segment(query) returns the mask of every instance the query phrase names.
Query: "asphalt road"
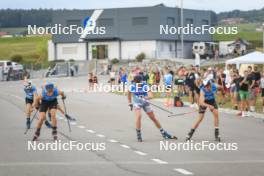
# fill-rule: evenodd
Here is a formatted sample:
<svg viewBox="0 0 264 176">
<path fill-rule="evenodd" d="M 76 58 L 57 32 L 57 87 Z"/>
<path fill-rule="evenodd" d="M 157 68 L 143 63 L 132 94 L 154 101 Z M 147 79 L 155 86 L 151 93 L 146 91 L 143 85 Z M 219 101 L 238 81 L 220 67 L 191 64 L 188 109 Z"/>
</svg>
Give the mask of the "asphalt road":
<svg viewBox="0 0 264 176">
<path fill-rule="evenodd" d="M 76 150 L 68 151 L 54 151 L 28 150 L 28 143 L 33 137 L 34 129 L 30 130 L 27 135 L 23 134 L 25 130 L 25 124 L 23 83 L 19 82 L 0 83 L 0 110 L 1 114 L 0 133 L 0 176 L 39 176 L 82 175 L 86 176 L 127 175 L 158 175 L 174 175 L 178 176 L 187 175 L 214 176 L 264 176 L 264 124 L 261 119 L 249 118 L 241 118 L 225 113 L 220 113 L 220 132 L 224 143 L 236 143 L 238 150 L 234 151 L 212 151 L 208 149 L 201 151 L 160 150 L 160 142 L 166 142 L 150 120 L 144 114 L 142 121 L 143 143 L 137 143 L 134 124 L 134 114 L 128 109 L 126 97 L 109 93 L 88 93 L 83 91 L 87 84 L 85 78 L 62 78 L 52 80 L 68 94 L 66 102 L 68 113 L 78 119 L 76 123 L 72 123 L 72 133 L 68 131 L 67 121 L 58 114 L 58 122 L 59 138 L 63 144 L 73 140 L 80 143 L 101 144 L 105 144 L 105 150 L 97 151 Z M 153 107 L 158 118 L 162 124 L 163 128 L 176 135 L 180 139 L 176 141 L 168 140 L 171 144 L 183 143 L 188 132 L 196 117 L 197 113 L 177 117 L 169 118 L 167 113 Z M 193 138 L 195 143 L 206 141 L 217 144 L 214 140 L 213 118 L 209 112 Z M 44 144 L 52 142 L 51 130 L 43 126 L 39 142 Z M 171 108 L 170 110 L 176 113 L 191 112 L 192 108 Z M 39 87 L 43 81 L 35 80 L 33 82 Z M 152 101 L 154 103 L 162 106 L 162 102 Z M 32 127 L 35 127 L 35 120 Z"/>
</svg>

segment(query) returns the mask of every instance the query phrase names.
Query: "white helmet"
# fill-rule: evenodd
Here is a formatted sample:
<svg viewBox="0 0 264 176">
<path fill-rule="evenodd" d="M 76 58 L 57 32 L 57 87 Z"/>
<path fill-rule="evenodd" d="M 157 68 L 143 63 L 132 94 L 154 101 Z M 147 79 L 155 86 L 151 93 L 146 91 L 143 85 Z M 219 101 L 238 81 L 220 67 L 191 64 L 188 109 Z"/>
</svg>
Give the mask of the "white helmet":
<svg viewBox="0 0 264 176">
<path fill-rule="evenodd" d="M 206 86 L 209 84 L 211 84 L 211 81 L 209 79 L 205 79 L 204 81 L 203 79 L 203 85 Z"/>
<path fill-rule="evenodd" d="M 25 83 L 25 88 L 27 89 L 31 89 L 32 87 L 32 81 L 27 81 L 26 85 Z"/>
</svg>

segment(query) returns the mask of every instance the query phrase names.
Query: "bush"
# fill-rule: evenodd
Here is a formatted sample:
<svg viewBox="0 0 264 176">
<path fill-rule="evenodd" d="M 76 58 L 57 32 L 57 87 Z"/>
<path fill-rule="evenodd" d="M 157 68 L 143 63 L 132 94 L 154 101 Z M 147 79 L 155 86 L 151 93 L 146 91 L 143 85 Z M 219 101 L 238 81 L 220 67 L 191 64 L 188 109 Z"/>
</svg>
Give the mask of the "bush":
<svg viewBox="0 0 264 176">
<path fill-rule="evenodd" d="M 23 59 L 22 55 L 18 54 L 11 56 L 11 61 L 19 63 L 21 63 Z"/>
<path fill-rule="evenodd" d="M 115 58 L 111 60 L 111 63 L 114 64 L 118 64 L 119 62 L 120 61 L 116 58 Z"/>
<path fill-rule="evenodd" d="M 141 53 L 136 56 L 136 61 L 138 62 L 142 62 L 146 57 L 145 53 Z"/>
</svg>

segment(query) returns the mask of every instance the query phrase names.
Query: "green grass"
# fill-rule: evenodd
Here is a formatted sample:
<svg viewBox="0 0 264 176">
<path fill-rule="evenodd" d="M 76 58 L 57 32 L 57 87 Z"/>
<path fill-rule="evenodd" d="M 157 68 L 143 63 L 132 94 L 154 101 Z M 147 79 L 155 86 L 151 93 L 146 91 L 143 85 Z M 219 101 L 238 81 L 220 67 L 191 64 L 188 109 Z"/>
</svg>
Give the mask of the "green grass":
<svg viewBox="0 0 264 176">
<path fill-rule="evenodd" d="M 10 60 L 10 58 L 14 55 L 21 55 L 23 58 L 23 63 L 35 63 L 42 64 L 47 63 L 47 59 L 48 55 L 47 50 L 47 42 L 52 38 L 49 36 L 36 36 L 32 37 L 22 37 L 4 38 L 0 38 L 0 60 Z"/>
<path fill-rule="evenodd" d="M 241 38 L 245 40 L 252 41 L 262 41 L 262 39 L 263 33 L 261 32 L 240 32 L 237 34 L 228 34 L 230 35 L 222 34 L 214 34 L 213 36 L 213 40 L 216 41 L 230 41 L 235 40 L 239 38 Z"/>
</svg>

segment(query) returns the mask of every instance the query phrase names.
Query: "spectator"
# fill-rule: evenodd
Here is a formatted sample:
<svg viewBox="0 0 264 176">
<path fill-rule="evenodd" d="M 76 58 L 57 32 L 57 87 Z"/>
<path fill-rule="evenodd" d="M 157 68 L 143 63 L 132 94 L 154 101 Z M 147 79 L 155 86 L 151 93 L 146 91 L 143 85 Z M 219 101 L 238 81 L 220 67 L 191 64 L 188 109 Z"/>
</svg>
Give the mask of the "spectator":
<svg viewBox="0 0 264 176">
<path fill-rule="evenodd" d="M 255 111 L 255 107 L 257 95 L 256 83 L 256 79 L 255 74 L 252 70 L 252 67 L 250 66 L 248 66 L 248 73 L 249 89 L 249 98 L 248 96 L 249 102 L 249 109 L 252 113 L 253 112 Z"/>
<path fill-rule="evenodd" d="M 264 114 L 264 71 L 263 71 L 260 82 L 261 93 L 262 101 L 262 110 Z"/>
<path fill-rule="evenodd" d="M 241 113 L 242 117 L 245 117 L 249 115 L 248 112 L 248 108 L 249 104 L 248 102 L 249 92 L 250 82 L 250 78 L 247 76 L 249 76 L 248 71 L 244 71 L 244 77 L 241 77 L 240 81 L 239 82 L 239 92 L 241 103 L 240 101 L 241 105 L 240 103 L 241 109 Z"/>
</svg>

